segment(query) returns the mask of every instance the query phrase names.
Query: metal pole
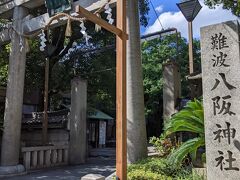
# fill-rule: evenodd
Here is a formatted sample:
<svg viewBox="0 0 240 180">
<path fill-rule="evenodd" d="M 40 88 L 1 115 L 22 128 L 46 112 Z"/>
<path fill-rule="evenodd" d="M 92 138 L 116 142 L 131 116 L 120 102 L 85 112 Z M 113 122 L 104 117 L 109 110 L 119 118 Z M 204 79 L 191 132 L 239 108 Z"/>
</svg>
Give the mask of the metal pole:
<svg viewBox="0 0 240 180">
<path fill-rule="evenodd" d="M 189 43 L 189 72 L 191 75 L 194 71 L 193 56 L 193 35 L 192 22 L 188 22 L 188 27 Z"/>
<path fill-rule="evenodd" d="M 48 108 L 48 97 L 49 75 L 49 58 L 46 58 L 45 65 L 45 83 L 44 100 L 44 116 L 42 126 L 42 141 L 43 145 L 46 145 L 48 142 L 48 116 L 47 112 Z"/>
<path fill-rule="evenodd" d="M 189 74 L 193 74 L 194 73 L 194 69 L 193 54 L 193 35 L 192 22 L 188 22 L 188 26 L 189 40 Z M 195 97 L 194 84 L 193 84 L 190 82 L 189 81 L 190 85 L 190 94 L 192 100 Z"/>
</svg>

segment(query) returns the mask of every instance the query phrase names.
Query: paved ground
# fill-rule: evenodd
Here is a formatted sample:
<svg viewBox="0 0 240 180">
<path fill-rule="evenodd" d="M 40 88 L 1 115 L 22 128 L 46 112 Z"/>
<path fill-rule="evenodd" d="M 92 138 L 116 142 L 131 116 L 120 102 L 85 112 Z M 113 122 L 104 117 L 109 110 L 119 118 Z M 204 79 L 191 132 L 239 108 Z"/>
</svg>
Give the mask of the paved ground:
<svg viewBox="0 0 240 180">
<path fill-rule="evenodd" d="M 80 180 L 80 178 L 87 174 L 100 174 L 106 177 L 107 177 L 114 173 L 115 171 L 115 149 L 111 148 L 105 148 L 103 149 L 93 149 L 90 154 L 91 156 L 88 160 L 86 164 L 82 165 L 74 166 L 65 166 L 56 168 L 46 169 L 28 173 L 28 174 L 20 176 L 10 177 L 6 178 L 2 178 L 2 179 L 7 180 Z M 152 147 L 148 147 L 149 155 L 155 155 L 155 149 Z"/>
<path fill-rule="evenodd" d="M 115 148 L 104 148 L 100 149 L 92 149 L 90 152 L 90 156 L 93 157 L 110 157 L 115 158 L 116 154 L 116 152 Z"/>
<path fill-rule="evenodd" d="M 112 158 L 96 157 L 98 158 L 89 158 L 87 163 L 83 165 L 73 166 L 68 166 L 42 170 L 38 171 L 32 172 L 26 175 L 4 178 L 2 179 L 11 180 L 80 180 L 81 177 L 87 174 L 92 174 L 90 173 L 96 174 L 100 174 L 106 177 L 114 173 L 115 169 L 115 160 Z"/>
<path fill-rule="evenodd" d="M 115 163 L 116 165 L 115 156 L 115 149 L 113 148 L 106 148 L 102 149 L 95 149 L 91 150 L 90 156 L 92 157 L 88 158 L 87 163 L 83 165 L 73 166 L 62 166 L 62 167 L 46 169 L 33 172 L 29 172 L 28 174 L 20 176 L 10 177 L 6 178 L 2 178 L 2 179 L 11 180 L 80 180 L 80 178 L 87 174 L 100 174 L 106 177 L 110 175 L 115 172 Z"/>
</svg>

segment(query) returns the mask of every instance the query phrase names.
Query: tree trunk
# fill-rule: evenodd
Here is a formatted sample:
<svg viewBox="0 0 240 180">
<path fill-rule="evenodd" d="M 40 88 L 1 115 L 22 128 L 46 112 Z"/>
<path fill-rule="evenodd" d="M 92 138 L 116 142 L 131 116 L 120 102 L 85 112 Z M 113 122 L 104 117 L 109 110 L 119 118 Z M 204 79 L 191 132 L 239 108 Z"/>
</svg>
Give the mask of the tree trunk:
<svg viewBox="0 0 240 180">
<path fill-rule="evenodd" d="M 127 46 L 127 134 L 127 147 L 128 163 L 133 163 L 147 156 L 147 145 L 146 128 L 144 112 L 144 101 L 143 84 L 143 80 L 141 59 L 140 36 L 139 14 L 138 9 L 138 0 L 127 0 L 127 21 L 129 38 Z"/>
</svg>

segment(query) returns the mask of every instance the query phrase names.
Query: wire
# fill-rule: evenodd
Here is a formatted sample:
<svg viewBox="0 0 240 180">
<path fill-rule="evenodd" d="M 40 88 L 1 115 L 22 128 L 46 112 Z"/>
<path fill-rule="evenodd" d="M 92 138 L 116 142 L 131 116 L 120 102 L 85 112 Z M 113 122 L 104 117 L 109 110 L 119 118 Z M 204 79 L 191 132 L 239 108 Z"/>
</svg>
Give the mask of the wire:
<svg viewBox="0 0 240 180">
<path fill-rule="evenodd" d="M 110 71 L 115 70 L 117 69 L 114 67 L 111 68 L 105 69 L 97 71 L 92 71 L 94 72 L 80 74 L 81 76 L 84 75 L 88 75 L 98 73 Z"/>
<path fill-rule="evenodd" d="M 150 3 L 154 11 L 156 16 L 159 23 L 162 28 L 162 30 L 164 30 L 163 26 L 159 18 L 159 16 L 156 11 L 154 6 L 151 0 L 150 1 Z"/>
</svg>

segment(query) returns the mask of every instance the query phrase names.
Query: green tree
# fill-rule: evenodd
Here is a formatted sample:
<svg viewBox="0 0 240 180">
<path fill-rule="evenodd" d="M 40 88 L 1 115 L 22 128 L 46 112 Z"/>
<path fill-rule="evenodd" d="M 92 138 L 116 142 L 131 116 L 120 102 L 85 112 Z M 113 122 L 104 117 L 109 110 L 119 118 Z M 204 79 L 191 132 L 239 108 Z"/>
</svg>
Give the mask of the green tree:
<svg viewBox="0 0 240 180">
<path fill-rule="evenodd" d="M 50 87 L 49 91 L 50 96 L 55 95 L 55 92 L 69 90 L 70 86 L 71 78 L 78 74 L 89 81 L 88 87 L 91 92 L 89 95 L 89 101 L 93 104 L 106 109 L 109 105 L 114 112 L 115 108 L 115 52 L 111 50 L 99 54 L 95 55 L 92 53 L 88 53 L 84 55 L 80 52 L 77 56 L 71 58 L 71 60 L 75 60 L 77 66 L 74 65 L 76 74 L 73 71 L 73 63 L 68 60 L 64 62 L 63 61 L 59 62 L 62 57 L 57 55 L 50 60 Z M 29 41 L 30 52 L 27 54 L 25 83 L 25 91 L 30 91 L 34 89 L 40 89 L 43 93 L 44 87 L 44 68 L 45 56 L 39 49 L 39 40 L 33 39 Z M 115 45 L 115 36 L 105 31 L 102 31 L 98 33 L 94 32 L 93 28 L 87 30 L 91 31 L 92 40 L 90 41 L 94 44 L 91 48 L 103 48 L 107 45 Z M 7 86 L 8 64 L 8 55 L 10 51 L 10 45 L 6 46 L 1 46 L 0 51 L 0 85 Z M 139 0 L 140 18 L 141 24 L 147 26 L 147 14 L 149 10 L 148 5 L 148 0 Z M 74 37 L 70 40 L 69 47 L 71 47 L 71 45 L 74 40 L 78 40 L 80 46 L 83 46 L 84 42 L 80 40 L 82 36 L 79 32 L 80 31 L 79 27 L 73 24 L 73 31 L 79 31 L 77 34 L 74 32 Z M 4 29 L 9 20 L 0 19 L 0 30 Z M 52 33 L 58 35 L 61 33 Z M 67 54 L 67 50 L 63 53 Z M 103 102 L 104 106 L 100 106 Z M 80 59 L 76 60 L 78 56 Z M 88 68 L 84 67 L 88 66 Z"/>
<path fill-rule="evenodd" d="M 145 109 L 146 117 L 149 121 L 158 122 L 162 115 L 162 109 L 163 109 L 162 105 L 163 97 L 162 99 L 163 89 L 163 80 L 162 76 L 163 70 L 163 64 L 169 59 L 176 60 L 180 67 L 181 78 L 182 88 L 182 96 L 184 97 L 188 96 L 189 92 L 188 87 L 188 83 L 186 77 L 189 71 L 188 68 L 188 46 L 187 41 L 183 38 L 179 38 L 178 42 L 179 54 L 177 57 L 177 50 L 176 35 L 170 35 L 162 38 L 158 38 L 148 41 L 142 42 L 142 62 L 144 78 L 144 87 L 145 105 Z M 200 64 L 200 44 L 198 40 L 194 40 L 194 53 L 195 71 L 201 71 Z M 156 128 L 156 132 L 159 132 L 159 127 L 155 126 Z M 160 135 L 159 133 L 154 135 Z"/>
<path fill-rule="evenodd" d="M 8 69 L 8 63 L 9 55 L 11 47 L 10 44 L 7 44 L 0 46 L 0 86 L 5 86 L 7 85 Z M 7 27 L 5 27 L 8 22 L 9 21 L 5 19 L 1 19 L 0 17 L 0 31 L 1 31 L 6 28 Z"/>
<path fill-rule="evenodd" d="M 10 50 L 10 45 L 8 44 L 3 46 L 2 46 L 0 50 L 0 86 L 5 86 L 7 85 L 8 69 L 8 61 Z"/>
<path fill-rule="evenodd" d="M 115 39 L 112 34 L 104 30 L 97 33 L 93 31 L 94 27 L 90 27 L 91 36 L 93 37 L 91 41 L 92 45 L 90 47 L 86 47 L 81 35 L 79 29 L 75 30 L 79 34 L 74 34 L 74 38 L 78 43 L 79 48 L 68 57 L 64 56 L 55 56 L 50 59 L 50 70 L 49 93 L 50 104 L 51 110 L 56 110 L 60 108 L 59 104 L 62 98 L 61 93 L 70 92 L 71 88 L 71 81 L 73 77 L 80 76 L 88 81 L 88 100 L 89 106 L 96 107 L 114 116 L 115 116 L 115 82 L 115 75 L 116 68 L 114 47 L 110 47 L 112 49 L 104 48 L 115 43 Z M 25 92 L 30 92 L 36 89 L 40 89 L 43 97 L 44 85 L 45 54 L 39 50 L 39 40 L 29 40 L 30 51 L 27 55 L 25 79 Z M 93 49 L 99 49 L 96 51 Z"/>
<path fill-rule="evenodd" d="M 43 89 L 44 87 L 44 63 L 45 58 L 43 53 L 39 50 L 39 41 L 37 40 L 30 40 L 28 41 L 30 49 L 30 50 L 26 57 L 26 62 L 25 81 L 25 91 L 30 91 L 36 89 Z"/>
<path fill-rule="evenodd" d="M 7 83 L 8 71 L 8 54 L 10 50 L 10 46 L 9 45 L 5 45 L 1 47 L 0 52 L 0 88 L 1 86 L 6 87 Z M 4 115 L 4 108 L 5 108 L 3 103 L 0 102 L 0 129 L 2 130 L 3 121 Z"/>
<path fill-rule="evenodd" d="M 71 79 L 76 76 L 80 76 L 82 78 L 87 80 L 88 84 L 88 106 L 95 107 L 114 116 L 115 116 L 115 112 L 116 80 L 116 54 L 114 50 L 115 38 L 112 34 L 104 30 L 97 33 L 90 31 L 91 27 L 90 26 L 89 32 L 93 32 L 90 34 L 92 37 L 91 42 L 91 46 L 86 46 L 80 35 L 77 35 L 75 40 L 78 42 L 78 46 L 79 48 L 68 56 L 65 56 L 59 61 L 54 64 L 52 69 L 50 81 L 50 96 L 57 101 L 59 100 L 59 93 L 64 92 L 70 92 L 71 88 Z M 55 103 L 56 105 L 59 103 Z"/>
<path fill-rule="evenodd" d="M 211 8 L 217 7 L 216 6 L 221 4 L 223 5 L 223 9 L 227 9 L 232 11 L 233 14 L 239 17 L 240 15 L 240 1 L 238 0 L 204 0 L 204 3 Z"/>
<path fill-rule="evenodd" d="M 140 20 L 141 25 L 145 26 L 145 28 L 148 24 L 148 18 L 147 16 L 150 9 L 149 6 L 149 0 L 139 0 L 139 6 L 138 4 L 139 8 Z"/>
</svg>

